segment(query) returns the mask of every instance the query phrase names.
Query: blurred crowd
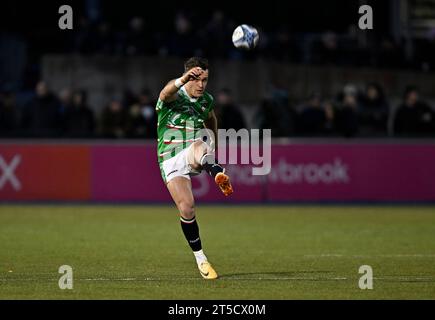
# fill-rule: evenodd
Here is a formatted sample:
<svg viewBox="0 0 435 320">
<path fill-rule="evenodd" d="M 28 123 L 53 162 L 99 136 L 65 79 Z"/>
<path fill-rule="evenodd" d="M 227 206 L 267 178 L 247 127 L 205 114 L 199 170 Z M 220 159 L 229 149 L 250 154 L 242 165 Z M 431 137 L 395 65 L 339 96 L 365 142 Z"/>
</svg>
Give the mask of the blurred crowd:
<svg viewBox="0 0 435 320">
<path fill-rule="evenodd" d="M 44 81 L 39 81 L 36 86 L 34 94 L 20 103 L 13 92 L 4 92 L 0 94 L 0 137 L 55 138 L 143 138 L 155 138 L 157 121 L 155 111 L 155 103 L 149 90 L 144 88 L 137 96 L 127 90 L 121 98 L 114 97 L 102 110 L 101 114 L 95 114 L 95 109 L 89 106 L 87 99 L 87 92 L 83 90 L 73 90 L 66 88 L 56 93 L 50 90 Z"/>
<path fill-rule="evenodd" d="M 356 24 L 349 25 L 347 31 L 337 32 L 327 30 L 320 32 L 297 32 L 285 25 L 264 29 L 257 25 L 261 39 L 255 53 L 235 49 L 231 41 L 232 32 L 237 25 L 235 20 L 229 17 L 224 11 L 216 10 L 206 19 L 185 11 L 178 11 L 166 18 L 173 21 L 167 28 L 155 29 L 151 22 L 140 16 L 132 16 L 123 26 L 114 28 L 111 23 L 103 19 L 92 21 L 84 16 L 80 17 L 78 27 L 67 37 L 62 37 L 63 46 L 59 46 L 62 53 L 77 53 L 87 55 L 99 54 L 124 56 L 145 55 L 175 56 L 184 58 L 190 56 L 205 56 L 209 58 L 237 59 L 263 58 L 273 60 L 323 65 L 393 67 L 411 67 L 426 71 L 435 69 L 435 30 L 428 33 L 425 39 L 394 39 L 387 34 L 365 34 L 363 39 Z"/>
<path fill-rule="evenodd" d="M 379 84 L 370 83 L 364 88 L 358 88 L 351 84 L 346 85 L 335 97 L 324 97 L 318 92 L 314 92 L 304 101 L 292 101 L 285 90 L 274 89 L 259 105 L 250 121 L 241 107 L 234 98 L 230 89 L 224 88 L 215 93 L 215 109 L 219 122 L 219 128 L 225 129 L 258 128 L 263 129 L 272 128 L 272 137 L 386 137 L 390 136 L 405 137 L 435 137 L 435 113 L 433 108 L 421 97 L 417 87 L 407 86 L 400 104 L 393 106 Z M 18 100 L 13 92 L 1 92 L 0 97 L 0 137 L 47 138 L 72 138 L 151 139 L 156 138 L 157 117 L 155 107 L 157 94 L 145 88 L 136 93 L 126 89 L 122 96 L 109 99 L 109 103 L 101 108 L 93 108 L 88 104 L 86 91 L 66 88 L 58 92 L 52 92 L 44 81 L 39 81 L 31 97 L 27 98 L 25 102 Z M 98 114 L 93 110 L 103 110 Z"/>
<path fill-rule="evenodd" d="M 149 55 L 172 56 L 185 58 L 189 56 L 205 56 L 211 59 L 243 59 L 260 58 L 298 63 L 328 65 L 414 68 L 425 71 L 435 70 L 435 29 L 428 29 L 424 37 L 416 38 L 401 36 L 394 36 L 386 25 L 391 18 L 379 8 L 376 11 L 386 15 L 386 21 L 376 25 L 376 32 L 362 32 L 357 25 L 359 17 L 355 8 L 348 8 L 355 16 L 343 12 L 338 19 L 328 19 L 329 13 L 321 14 L 313 11 L 308 3 L 304 6 L 299 4 L 311 18 L 309 21 L 298 15 L 296 9 L 284 11 L 292 9 L 292 4 L 273 2 L 263 7 L 264 15 L 259 8 L 252 12 L 249 19 L 245 16 L 246 8 L 241 4 L 235 4 L 225 9 L 207 10 L 203 8 L 199 11 L 192 3 L 184 9 L 165 8 L 163 4 L 154 4 L 157 8 L 148 10 L 142 9 L 133 14 L 125 8 L 117 8 L 96 0 L 85 0 L 88 5 L 99 3 L 96 7 L 75 11 L 73 30 L 61 32 L 50 24 L 32 28 L 30 32 L 15 33 L 32 50 L 32 54 L 40 55 L 49 53 L 93 55 L 131 56 Z M 235 49 L 231 40 L 234 29 L 239 23 L 248 23 L 254 25 L 260 33 L 259 45 L 254 53 Z M 347 7 L 343 4 L 336 8 L 337 14 Z M 164 10 L 164 18 L 158 13 Z"/>
<path fill-rule="evenodd" d="M 291 103 L 285 91 L 275 90 L 269 98 L 263 101 L 258 116 L 258 128 L 275 128 L 271 134 L 276 137 L 290 136 L 311 137 L 427 137 L 435 137 L 435 109 L 421 96 L 417 87 L 413 86 L 408 86 L 403 93 L 401 101 L 394 106 L 378 83 L 368 83 L 363 89 L 351 84 L 345 85 L 341 91 L 337 93 L 335 97 L 324 97 L 318 92 L 314 92 L 304 101 Z"/>
<path fill-rule="evenodd" d="M 285 2 L 272 0 L 251 10 L 242 3 L 220 3 L 221 9 L 207 9 L 200 0 L 183 3 L 182 8 L 162 2 L 120 6 L 97 0 L 83 0 L 74 5 L 74 30 L 61 31 L 56 25 L 58 16 L 52 16 L 52 5 L 44 2 L 47 10 L 39 10 L 36 16 L 32 10 L 20 10 L 20 1 L 6 1 L 2 13 L 6 13 L 0 21 L 0 83 L 0 137 L 94 138 L 156 138 L 156 122 L 155 105 L 157 93 L 145 88 L 139 92 L 125 91 L 121 97 L 107 97 L 108 104 L 103 106 L 90 105 L 86 90 L 65 89 L 54 93 L 44 81 L 37 81 L 42 77 L 41 60 L 45 54 L 52 53 L 91 56 L 152 56 L 175 57 L 203 56 L 213 60 L 231 60 L 262 59 L 287 63 L 352 67 L 366 66 L 374 68 L 404 69 L 409 68 L 432 73 L 435 69 L 435 30 L 428 29 L 423 37 L 415 38 L 405 33 L 399 34 L 391 31 L 392 19 L 389 4 L 377 4 L 376 11 L 384 20 L 376 20 L 376 30 L 361 32 L 357 26 L 359 1 L 335 2 L 334 10 L 327 11 L 329 4 L 316 2 L 316 9 L 311 2 Z M 240 106 L 230 89 L 224 88 L 215 93 L 216 109 L 221 128 L 272 128 L 273 137 L 341 136 L 346 137 L 433 136 L 435 117 L 430 101 L 420 95 L 418 88 L 410 86 L 403 92 L 390 92 L 388 96 L 380 84 L 370 83 L 363 88 L 348 84 L 333 96 L 326 96 L 319 92 L 313 92 L 307 97 L 290 97 L 288 91 L 275 88 L 256 106 Z M 240 23 L 250 23 L 258 28 L 261 40 L 255 51 L 236 50 L 231 41 L 232 30 Z M 43 4 L 33 3 L 35 10 Z M 401 95 L 400 104 L 395 100 Z"/>
</svg>

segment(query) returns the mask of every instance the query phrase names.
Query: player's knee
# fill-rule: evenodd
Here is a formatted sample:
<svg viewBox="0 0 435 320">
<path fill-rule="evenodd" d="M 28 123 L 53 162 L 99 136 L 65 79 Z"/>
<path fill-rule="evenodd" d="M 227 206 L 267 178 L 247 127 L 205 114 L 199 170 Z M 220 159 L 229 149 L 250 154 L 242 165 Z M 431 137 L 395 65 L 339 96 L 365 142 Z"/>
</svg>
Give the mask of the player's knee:
<svg viewBox="0 0 435 320">
<path fill-rule="evenodd" d="M 204 141 L 200 140 L 199 140 L 194 143 L 193 151 L 194 149 L 195 158 L 199 158 L 202 157 L 203 154 L 207 153 L 207 145 Z"/>
<path fill-rule="evenodd" d="M 187 201 L 183 201 L 178 204 L 178 208 L 183 218 L 190 219 L 194 217 L 195 216 L 194 203 L 192 202 Z"/>
</svg>

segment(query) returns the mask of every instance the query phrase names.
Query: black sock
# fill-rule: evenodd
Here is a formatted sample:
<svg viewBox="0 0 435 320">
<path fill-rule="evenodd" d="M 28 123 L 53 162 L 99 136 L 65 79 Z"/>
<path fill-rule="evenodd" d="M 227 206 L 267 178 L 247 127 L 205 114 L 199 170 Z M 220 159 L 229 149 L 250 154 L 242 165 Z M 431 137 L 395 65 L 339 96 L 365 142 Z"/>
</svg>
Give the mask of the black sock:
<svg viewBox="0 0 435 320">
<path fill-rule="evenodd" d="M 200 161 L 201 165 L 205 171 L 213 177 L 215 177 L 219 172 L 223 172 L 223 167 L 219 165 L 217 161 L 212 154 L 204 154 Z"/>
<path fill-rule="evenodd" d="M 182 217 L 180 217 L 181 226 L 186 239 L 188 241 L 189 245 L 193 251 L 198 251 L 202 249 L 202 246 L 199 234 L 199 228 L 195 218 L 194 216 L 192 219 L 186 219 Z"/>
</svg>

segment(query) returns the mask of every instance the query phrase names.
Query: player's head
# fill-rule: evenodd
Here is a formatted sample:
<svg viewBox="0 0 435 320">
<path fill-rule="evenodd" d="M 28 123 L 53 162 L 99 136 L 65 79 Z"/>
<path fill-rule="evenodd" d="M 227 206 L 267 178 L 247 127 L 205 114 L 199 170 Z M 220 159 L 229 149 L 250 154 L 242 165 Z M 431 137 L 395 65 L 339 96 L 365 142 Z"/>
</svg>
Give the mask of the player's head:
<svg viewBox="0 0 435 320">
<path fill-rule="evenodd" d="M 184 64 L 184 73 L 195 67 L 200 67 L 204 72 L 195 80 L 189 81 L 185 86 L 186 91 L 190 96 L 194 98 L 198 98 L 204 94 L 206 87 L 208 82 L 209 68 L 208 60 L 204 58 L 198 57 L 190 57 Z"/>
</svg>

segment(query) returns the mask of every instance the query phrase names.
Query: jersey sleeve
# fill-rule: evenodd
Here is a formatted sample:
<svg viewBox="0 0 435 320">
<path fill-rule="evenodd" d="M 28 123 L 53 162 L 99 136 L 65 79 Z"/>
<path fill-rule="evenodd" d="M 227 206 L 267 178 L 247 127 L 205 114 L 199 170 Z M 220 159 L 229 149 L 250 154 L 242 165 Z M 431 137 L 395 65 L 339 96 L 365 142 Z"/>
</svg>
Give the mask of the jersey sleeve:
<svg viewBox="0 0 435 320">
<path fill-rule="evenodd" d="M 177 100 L 178 100 L 178 92 L 177 95 L 177 99 L 175 100 L 170 102 L 166 102 L 162 101 L 159 97 L 156 104 L 156 108 L 155 108 L 157 112 L 161 111 L 164 108 L 170 108 L 174 105 L 175 105 Z"/>
<path fill-rule="evenodd" d="M 161 101 L 159 97 L 156 104 L 156 111 L 158 111 L 162 110 L 164 103 L 162 100 Z"/>
</svg>

